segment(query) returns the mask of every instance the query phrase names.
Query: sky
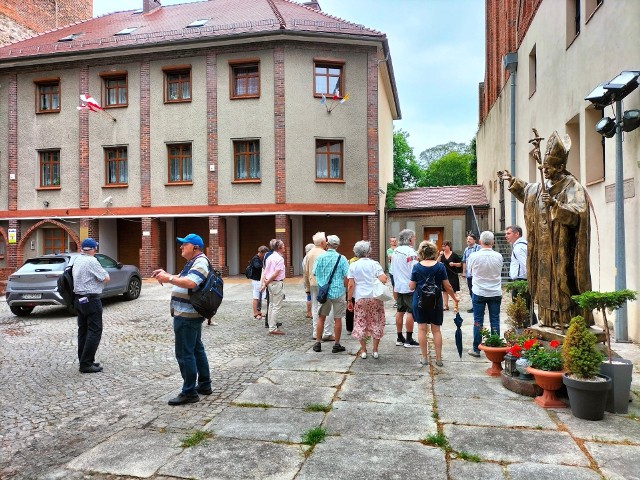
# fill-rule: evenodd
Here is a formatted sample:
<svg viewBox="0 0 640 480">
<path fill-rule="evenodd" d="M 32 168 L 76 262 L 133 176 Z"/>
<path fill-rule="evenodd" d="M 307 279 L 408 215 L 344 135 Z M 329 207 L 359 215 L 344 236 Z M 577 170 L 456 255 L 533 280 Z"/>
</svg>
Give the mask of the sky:
<svg viewBox="0 0 640 480">
<path fill-rule="evenodd" d="M 452 141 L 468 144 L 474 136 L 478 125 L 478 84 L 484 80 L 484 0 L 318 0 L 323 12 L 385 33 L 388 39 L 398 92 L 402 119 L 394 122 L 394 129 L 409 132 L 408 142 L 417 158 L 423 150 Z M 94 0 L 94 16 L 117 11 L 142 8 L 142 0 Z M 160 0 L 163 6 L 188 2 L 195 0 Z"/>
</svg>

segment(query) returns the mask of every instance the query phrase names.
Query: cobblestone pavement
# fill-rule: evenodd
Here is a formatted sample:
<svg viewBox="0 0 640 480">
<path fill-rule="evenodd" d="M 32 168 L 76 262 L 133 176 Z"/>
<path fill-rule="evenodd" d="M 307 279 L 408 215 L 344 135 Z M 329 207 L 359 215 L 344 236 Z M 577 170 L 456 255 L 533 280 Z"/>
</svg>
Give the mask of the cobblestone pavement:
<svg viewBox="0 0 640 480">
<path fill-rule="evenodd" d="M 58 307 L 37 308 L 30 317 L 13 317 L 4 301 L 0 303 L 0 478 L 5 479 L 226 478 L 268 478 L 260 468 L 273 467 L 271 478 L 405 478 L 411 473 L 392 465 L 374 475 L 358 470 L 378 456 L 350 455 L 349 445 L 359 445 L 354 451 L 374 450 L 399 452 L 396 459 L 405 458 L 431 478 L 639 478 L 632 459 L 640 453 L 639 393 L 637 377 L 640 354 L 637 345 L 627 345 L 626 357 L 635 360 L 634 403 L 629 416 L 607 415 L 602 422 L 578 421 L 562 410 L 542 411 L 528 399 L 502 389 L 499 380 L 485 377 L 486 361 L 466 356 L 459 360 L 453 342 L 452 311 L 445 314 L 444 368 L 417 368 L 418 350 L 395 347 L 392 302 L 387 302 L 387 330 L 381 345 L 381 360 L 356 360 L 357 341 L 343 336 L 347 354 L 332 355 L 328 343 L 321 354 L 311 352 L 311 322 L 304 317 L 304 295 L 297 279 L 289 280 L 283 315 L 285 336 L 267 336 L 263 322 L 252 319 L 248 281 L 235 278 L 226 280 L 224 301 L 215 319 L 219 326 L 204 326 L 203 337 L 211 367 L 214 393 L 187 407 L 169 407 L 166 401 L 180 391 L 181 379 L 173 352 L 173 334 L 168 311 L 169 289 L 146 279 L 140 299 L 128 302 L 117 299 L 105 300 L 103 337 L 96 360 L 104 365 L 103 373 L 86 375 L 78 372 L 75 319 Z M 307 461 L 296 442 L 266 441 L 311 421 L 328 426 L 330 436 Z M 445 435 L 455 450 L 478 453 L 482 463 L 468 462 L 434 447 L 424 447 L 418 440 L 437 430 Z M 178 456 L 178 461 L 159 460 L 146 474 L 139 473 L 121 450 L 138 445 L 146 445 L 144 455 Z M 196 430 L 211 431 L 222 439 L 177 455 L 176 440 Z M 305 396 L 329 397 L 335 409 L 329 414 L 301 414 Z M 242 474 L 191 470 L 194 464 L 206 469 L 234 467 L 228 458 L 247 459 L 255 470 L 239 470 Z M 96 456 L 117 446 L 126 466 L 122 471 L 108 462 L 98 467 Z M 229 404 L 235 400 L 252 403 L 263 395 L 271 395 L 268 401 L 278 409 L 245 408 L 242 412 Z M 280 449 L 275 457 L 255 466 L 254 449 Z M 467 349 L 471 340 L 471 314 L 464 313 L 463 335 Z M 364 429 L 354 419 L 360 416 L 375 423 Z M 408 418 L 403 412 L 426 409 Z M 279 415 L 286 415 L 288 425 L 280 424 Z M 470 306 L 467 299 L 461 303 L 461 312 Z M 254 436 L 262 441 L 247 443 Z"/>
</svg>

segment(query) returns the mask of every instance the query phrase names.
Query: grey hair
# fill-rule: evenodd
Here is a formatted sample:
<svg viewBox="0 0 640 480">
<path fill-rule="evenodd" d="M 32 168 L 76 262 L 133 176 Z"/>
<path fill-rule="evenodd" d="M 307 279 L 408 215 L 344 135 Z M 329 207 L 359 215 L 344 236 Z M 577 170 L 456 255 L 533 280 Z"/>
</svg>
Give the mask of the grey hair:
<svg viewBox="0 0 640 480">
<path fill-rule="evenodd" d="M 327 241 L 328 245 L 333 246 L 331 247 L 337 248 L 340 244 L 340 238 L 336 235 L 331 235 L 327 236 Z"/>
<path fill-rule="evenodd" d="M 312 243 L 310 243 L 305 246 L 305 255 L 309 253 L 309 252 L 314 246 L 314 244 Z"/>
<path fill-rule="evenodd" d="M 370 241 L 362 240 L 355 243 L 353 250 L 354 253 L 357 258 L 364 258 L 370 253 L 371 247 Z"/>
<path fill-rule="evenodd" d="M 405 229 L 399 232 L 397 239 L 398 243 L 399 246 L 410 245 L 410 242 L 411 238 L 415 237 L 415 232 L 409 229 Z"/>
<path fill-rule="evenodd" d="M 269 243 L 269 249 L 273 251 L 274 250 L 276 250 L 277 239 L 273 238 L 275 239 L 271 239 Z"/>
<path fill-rule="evenodd" d="M 514 233 L 516 233 L 520 236 L 518 237 L 522 237 L 523 233 L 522 229 L 520 226 L 516 225 L 511 225 L 513 226 L 508 226 L 505 230 L 509 229 Z"/>
<path fill-rule="evenodd" d="M 494 234 L 490 231 L 482 231 L 480 235 L 480 244 L 484 246 L 490 246 L 493 244 L 494 240 Z"/>
<path fill-rule="evenodd" d="M 317 232 L 317 233 L 313 235 L 312 239 L 315 246 L 319 246 L 324 242 L 326 242 L 326 239 L 325 232 Z"/>
</svg>

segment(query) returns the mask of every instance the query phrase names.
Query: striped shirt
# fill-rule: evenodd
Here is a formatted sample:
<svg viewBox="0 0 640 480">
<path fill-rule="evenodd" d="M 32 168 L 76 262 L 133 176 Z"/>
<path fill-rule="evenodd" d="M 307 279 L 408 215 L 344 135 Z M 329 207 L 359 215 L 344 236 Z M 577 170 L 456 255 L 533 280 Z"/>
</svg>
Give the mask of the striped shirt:
<svg viewBox="0 0 640 480">
<path fill-rule="evenodd" d="M 190 302 L 189 293 L 188 289 L 173 285 L 170 306 L 174 316 L 180 316 L 190 318 L 202 318 L 202 316 L 195 311 Z M 209 271 L 209 262 L 207 258 L 204 254 L 199 254 L 186 264 L 179 276 L 187 278 L 193 281 L 197 286 L 191 290 L 196 290 L 199 285 L 207 278 Z"/>
<path fill-rule="evenodd" d="M 469 258 L 469 256 L 475 252 L 479 251 L 481 249 L 480 245 L 476 243 L 472 246 L 467 246 L 464 251 L 462 256 L 461 263 L 465 263 L 465 273 L 466 277 L 472 277 L 472 272 L 467 262 Z"/>
<path fill-rule="evenodd" d="M 339 257 L 340 260 L 333 276 L 328 294 L 328 298 L 333 299 L 345 296 L 346 290 L 344 283 L 344 279 L 347 275 L 349 266 L 346 258 L 333 249 L 329 249 L 317 258 L 313 268 L 313 272 L 319 286 L 323 286 L 327 283 L 335 265 Z"/>
<path fill-rule="evenodd" d="M 73 265 L 72 273 L 74 282 L 74 292 L 77 294 L 101 294 L 103 290 L 103 282 L 108 276 L 108 274 L 95 257 L 90 255 L 83 254 L 75 258 Z"/>
</svg>

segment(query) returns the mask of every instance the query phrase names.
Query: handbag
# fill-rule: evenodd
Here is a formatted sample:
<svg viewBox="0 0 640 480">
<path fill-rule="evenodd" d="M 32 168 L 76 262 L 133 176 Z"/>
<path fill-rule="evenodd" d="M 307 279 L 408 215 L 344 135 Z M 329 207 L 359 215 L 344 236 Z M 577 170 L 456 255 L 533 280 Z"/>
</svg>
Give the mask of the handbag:
<svg viewBox="0 0 640 480">
<path fill-rule="evenodd" d="M 326 284 L 320 287 L 318 292 L 317 299 L 318 303 L 322 304 L 326 303 L 328 298 L 328 294 L 333 276 L 338 265 L 341 259 L 340 254 L 336 263 L 333 268 L 329 278 Z"/>
<path fill-rule="evenodd" d="M 386 301 L 391 300 L 393 297 L 390 287 L 384 284 L 377 278 L 375 278 L 373 286 L 373 295 L 377 300 Z"/>
</svg>

